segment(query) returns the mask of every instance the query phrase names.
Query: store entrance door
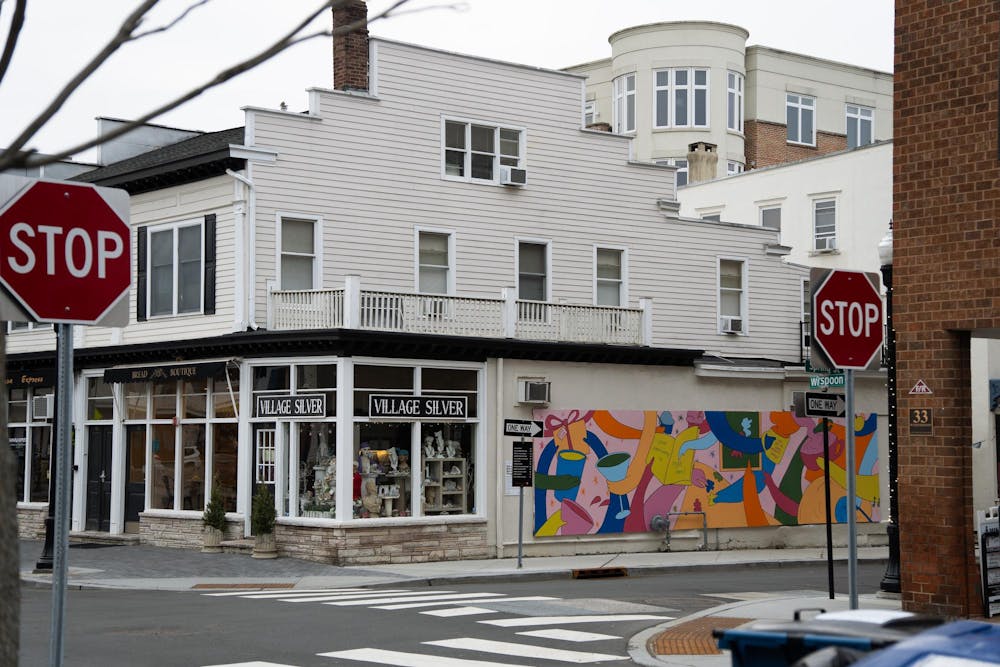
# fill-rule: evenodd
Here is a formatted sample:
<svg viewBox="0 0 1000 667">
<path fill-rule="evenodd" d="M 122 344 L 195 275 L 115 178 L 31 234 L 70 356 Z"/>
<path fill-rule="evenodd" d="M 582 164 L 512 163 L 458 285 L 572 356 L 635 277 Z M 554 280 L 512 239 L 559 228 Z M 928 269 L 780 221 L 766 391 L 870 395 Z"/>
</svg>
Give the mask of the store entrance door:
<svg viewBox="0 0 1000 667">
<path fill-rule="evenodd" d="M 112 460 L 112 426 L 108 425 L 88 426 L 88 453 L 86 515 L 86 530 L 97 531 L 110 531 Z"/>
</svg>

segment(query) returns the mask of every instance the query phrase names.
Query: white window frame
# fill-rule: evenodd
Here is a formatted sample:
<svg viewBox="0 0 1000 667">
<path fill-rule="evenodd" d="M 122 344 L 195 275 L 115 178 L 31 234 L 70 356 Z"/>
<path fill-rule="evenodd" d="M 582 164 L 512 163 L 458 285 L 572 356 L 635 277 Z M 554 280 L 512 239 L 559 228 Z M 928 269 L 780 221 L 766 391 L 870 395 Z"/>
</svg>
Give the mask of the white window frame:
<svg viewBox="0 0 1000 667">
<path fill-rule="evenodd" d="M 422 292 L 420 288 L 420 242 L 421 234 L 433 234 L 447 237 L 447 246 L 448 260 L 446 282 L 446 292 L 440 296 L 454 295 L 456 286 L 455 276 L 456 270 L 455 245 L 455 231 L 446 229 L 431 227 L 417 226 L 414 230 L 414 265 L 415 269 L 414 282 L 414 293 L 432 295 L 428 292 Z"/>
<path fill-rule="evenodd" d="M 615 251 L 620 253 L 619 298 L 619 302 L 618 307 L 627 307 L 629 302 L 628 297 L 628 248 L 624 246 L 605 244 L 594 244 L 592 256 L 593 264 L 593 281 L 592 285 L 593 305 L 602 305 L 598 303 L 598 284 L 602 282 L 611 282 L 606 279 L 598 280 L 598 271 L 597 256 L 599 250 L 604 250 Z"/>
<path fill-rule="evenodd" d="M 717 315 L 716 319 L 717 333 L 721 335 L 733 335 L 723 333 L 722 317 L 737 317 L 737 316 L 724 314 L 722 308 L 722 293 L 723 289 L 722 284 L 721 266 L 724 261 L 736 262 L 740 263 L 741 269 L 740 310 L 738 315 L 741 321 L 741 331 L 736 335 L 747 335 L 749 330 L 748 313 L 748 294 L 749 290 L 748 279 L 749 260 L 745 257 L 727 256 L 718 256 L 716 262 L 716 287 Z"/>
<path fill-rule="evenodd" d="M 715 205 L 717 206 L 704 207 L 696 209 L 699 218 L 703 220 L 708 220 L 713 222 L 717 221 L 709 219 L 713 216 L 719 216 L 719 221 L 721 221 L 721 217 L 726 205 Z"/>
<path fill-rule="evenodd" d="M 846 104 L 845 109 L 846 125 L 845 130 L 845 134 L 848 138 L 848 148 L 855 148 L 873 143 L 875 140 L 875 112 L 874 108 L 858 104 Z M 861 128 L 865 122 L 869 125 L 869 141 L 864 143 L 860 143 L 861 133 Z M 855 124 L 855 134 L 859 142 L 856 146 L 850 146 L 850 126 Z"/>
<path fill-rule="evenodd" d="M 20 322 L 8 321 L 6 324 L 6 330 L 8 334 L 14 334 L 40 330 L 53 331 L 53 323 L 27 322 Z"/>
<path fill-rule="evenodd" d="M 513 125 L 501 124 L 494 121 L 485 121 L 467 118 L 442 116 L 440 126 L 441 148 L 441 176 L 443 180 L 484 184 L 500 185 L 500 167 L 504 158 L 516 157 L 501 153 L 500 131 L 504 130 L 518 133 L 518 153 L 515 164 L 503 165 L 519 168 L 526 168 L 526 128 Z M 492 128 L 494 132 L 492 179 L 473 178 L 472 173 L 472 159 L 471 134 L 473 126 Z M 448 123 L 465 124 L 465 145 L 463 149 L 448 148 L 446 144 L 447 139 L 446 128 Z M 463 175 L 448 175 L 446 157 L 448 151 L 460 151 L 464 153 Z"/>
<path fill-rule="evenodd" d="M 629 72 L 621 75 L 613 79 L 613 129 L 615 133 L 624 134 L 634 133 L 636 129 L 636 72 Z M 630 119 L 627 113 L 629 98 L 631 98 L 632 106 L 632 113 Z M 631 80 L 631 91 L 627 84 Z"/>
<path fill-rule="evenodd" d="M 766 229 L 770 229 L 781 232 L 781 227 L 782 207 L 781 203 L 769 203 L 758 205 L 758 219 L 760 226 Z M 764 215 L 766 211 L 770 211 L 772 210 L 777 210 L 779 215 L 778 228 L 770 227 L 766 226 L 764 220 Z"/>
<path fill-rule="evenodd" d="M 545 299 L 541 302 L 549 304 L 552 300 L 552 240 L 533 237 L 515 237 L 514 242 L 514 285 L 516 286 L 517 298 L 520 300 L 524 300 L 520 292 L 520 244 L 523 243 L 541 245 L 545 247 Z"/>
<path fill-rule="evenodd" d="M 583 123 L 584 127 L 591 125 L 596 122 L 597 122 L 598 116 L 595 100 L 587 100 L 584 105 L 583 118 Z"/>
<path fill-rule="evenodd" d="M 313 254 L 312 289 L 319 289 L 322 284 L 322 216 L 311 214 L 280 211 L 276 213 L 275 241 L 276 263 L 276 284 L 280 287 L 282 283 L 281 269 L 283 252 L 282 247 L 283 220 L 291 220 L 308 221 L 313 223 Z M 305 256 L 297 253 L 296 256 Z"/>
<path fill-rule="evenodd" d="M 744 172 L 744 166 L 742 163 L 735 161 L 727 161 L 727 176 L 739 174 Z"/>
<path fill-rule="evenodd" d="M 839 197 L 835 194 L 823 194 L 810 197 L 811 243 L 812 252 L 817 253 L 825 253 L 838 251 L 838 234 L 839 222 L 838 218 L 839 202 Z M 833 203 L 833 230 L 832 234 L 826 233 L 820 238 L 816 228 L 817 220 L 817 207 L 821 204 Z M 820 247 L 819 238 L 828 239 L 832 239 L 833 242 L 832 247 L 829 241 L 824 241 L 823 247 Z"/>
<path fill-rule="evenodd" d="M 745 75 L 739 72 L 727 70 L 727 130 L 744 133 L 744 103 Z"/>
<path fill-rule="evenodd" d="M 153 319 L 204 314 L 205 300 L 205 230 L 203 217 L 155 225 L 149 225 L 139 233 L 146 233 L 146 306 L 148 319 Z M 178 307 L 179 282 L 178 261 L 178 239 L 179 229 L 197 226 L 199 230 L 200 255 L 199 262 L 199 303 L 196 309 L 179 312 Z M 152 263 L 153 259 L 153 234 L 171 231 L 173 236 L 172 247 L 172 304 L 170 312 L 153 313 L 153 280 L 154 276 Z"/>
<path fill-rule="evenodd" d="M 681 67 L 677 68 L 662 68 L 653 70 L 653 129 L 682 128 L 709 128 L 711 121 L 711 72 L 709 68 L 703 67 Z M 677 104 L 677 93 L 682 90 L 688 92 L 688 123 L 679 123 L 676 116 Z M 697 114 L 696 93 L 702 89 L 705 93 L 704 124 L 697 124 L 695 120 Z M 666 97 L 668 106 L 667 115 L 667 125 L 658 124 L 659 115 L 658 110 L 660 97 L 659 93 L 664 91 L 667 93 Z M 668 72 L 668 85 L 657 85 L 657 75 L 661 72 Z M 676 84 L 676 74 L 682 71 L 687 73 L 687 83 L 682 85 Z M 699 84 L 695 83 L 696 72 L 705 72 L 705 84 Z"/>
<path fill-rule="evenodd" d="M 812 96 L 793 92 L 786 92 L 786 137 L 787 143 L 801 145 L 812 146 L 816 146 L 816 98 Z M 787 127 L 787 114 L 790 109 L 794 109 L 798 118 L 798 136 L 793 139 L 788 136 L 789 129 Z M 806 142 L 802 134 L 802 122 L 803 114 L 807 112 L 812 115 L 811 130 L 811 135 Z M 809 101 L 808 105 L 805 100 Z"/>
</svg>

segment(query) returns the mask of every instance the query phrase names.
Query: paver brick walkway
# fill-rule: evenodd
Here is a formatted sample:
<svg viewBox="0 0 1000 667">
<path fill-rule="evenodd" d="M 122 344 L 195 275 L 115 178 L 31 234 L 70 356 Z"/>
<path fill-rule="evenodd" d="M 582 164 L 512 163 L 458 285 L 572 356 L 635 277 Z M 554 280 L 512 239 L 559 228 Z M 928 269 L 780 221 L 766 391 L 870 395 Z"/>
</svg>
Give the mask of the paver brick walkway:
<svg viewBox="0 0 1000 667">
<path fill-rule="evenodd" d="M 647 646 L 648 651 L 654 655 L 712 655 L 721 654 L 721 650 L 717 646 L 717 641 L 712 635 L 713 629 L 730 629 L 750 622 L 754 619 L 711 616 L 705 616 L 673 626 L 650 639 Z"/>
</svg>

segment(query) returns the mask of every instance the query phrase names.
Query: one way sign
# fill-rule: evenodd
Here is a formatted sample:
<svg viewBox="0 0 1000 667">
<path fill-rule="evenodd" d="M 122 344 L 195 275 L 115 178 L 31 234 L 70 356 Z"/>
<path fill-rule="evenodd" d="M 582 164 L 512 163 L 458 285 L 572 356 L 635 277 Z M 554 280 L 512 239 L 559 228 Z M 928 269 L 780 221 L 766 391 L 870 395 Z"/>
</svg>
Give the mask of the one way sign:
<svg viewBox="0 0 1000 667">
<path fill-rule="evenodd" d="M 543 426 L 541 421 L 504 419 L 504 436 L 537 437 L 541 435 L 543 431 Z"/>
<path fill-rule="evenodd" d="M 846 406 L 843 394 L 833 394 L 810 392 L 805 392 L 805 415 L 812 417 L 844 417 L 846 410 Z"/>
</svg>

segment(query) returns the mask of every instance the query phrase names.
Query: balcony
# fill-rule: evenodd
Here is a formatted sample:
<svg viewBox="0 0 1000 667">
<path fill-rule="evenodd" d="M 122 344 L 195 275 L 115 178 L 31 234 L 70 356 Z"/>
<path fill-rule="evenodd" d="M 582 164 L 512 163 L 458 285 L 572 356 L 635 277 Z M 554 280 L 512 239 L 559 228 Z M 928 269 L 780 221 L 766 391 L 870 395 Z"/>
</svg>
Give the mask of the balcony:
<svg viewBox="0 0 1000 667">
<path fill-rule="evenodd" d="M 640 308 L 627 308 L 516 300 L 513 289 L 505 288 L 498 299 L 405 293 L 363 289 L 357 276 L 348 276 L 342 288 L 312 290 L 268 290 L 267 326 L 269 330 L 291 330 L 341 328 L 407 333 L 620 345 L 651 345 L 651 311 L 650 299 L 640 299 Z"/>
</svg>

